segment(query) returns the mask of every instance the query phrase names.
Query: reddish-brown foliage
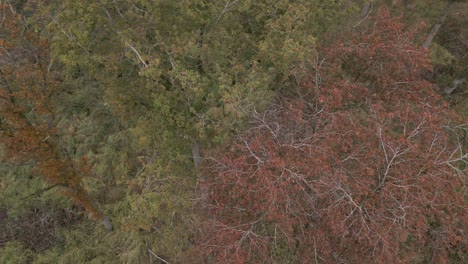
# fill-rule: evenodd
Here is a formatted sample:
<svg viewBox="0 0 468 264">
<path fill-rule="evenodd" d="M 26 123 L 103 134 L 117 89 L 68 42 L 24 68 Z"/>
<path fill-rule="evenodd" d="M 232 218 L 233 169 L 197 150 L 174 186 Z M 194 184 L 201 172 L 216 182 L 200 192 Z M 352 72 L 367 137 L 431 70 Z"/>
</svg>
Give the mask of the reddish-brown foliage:
<svg viewBox="0 0 468 264">
<path fill-rule="evenodd" d="M 99 219 L 103 217 L 99 209 L 94 205 L 80 185 L 81 179 L 79 172 L 71 160 L 63 156 L 55 140 L 57 135 L 53 124 L 54 110 L 52 100 L 57 93 L 59 85 L 54 78 L 55 72 L 51 70 L 51 64 L 48 47 L 48 41 L 39 33 L 35 33 L 19 14 L 15 13 L 8 5 L 0 4 L 1 24 L 2 31 L 0 37 L 0 81 L 1 85 L 0 94 L 0 137 L 8 152 L 8 161 L 14 164 L 33 161 L 35 173 L 42 176 L 49 184 L 63 187 L 63 193 L 77 203 L 82 206 L 94 217 Z"/>
<path fill-rule="evenodd" d="M 464 151 L 462 141 L 467 129 L 448 108 L 434 90 L 434 86 L 421 78 L 421 72 L 428 70 L 430 65 L 426 52 L 414 44 L 414 31 L 408 30 L 385 10 L 381 10 L 370 25 L 352 33 L 340 36 L 335 44 L 320 50 L 326 56 L 316 64 L 315 73 L 304 79 L 298 96 L 285 97 L 262 114 L 254 114 L 254 125 L 228 147 L 214 154 L 205 165 L 203 172 L 206 178 L 201 189 L 209 190 L 207 207 L 209 216 L 201 243 L 204 257 L 225 263 L 270 262 L 275 258 L 293 258 L 308 264 L 313 260 L 319 263 L 356 262 L 375 263 L 414 263 L 424 259 L 439 263 L 446 263 L 450 257 L 466 250 L 468 218 L 464 196 L 466 192 L 466 171 L 468 156 Z"/>
</svg>

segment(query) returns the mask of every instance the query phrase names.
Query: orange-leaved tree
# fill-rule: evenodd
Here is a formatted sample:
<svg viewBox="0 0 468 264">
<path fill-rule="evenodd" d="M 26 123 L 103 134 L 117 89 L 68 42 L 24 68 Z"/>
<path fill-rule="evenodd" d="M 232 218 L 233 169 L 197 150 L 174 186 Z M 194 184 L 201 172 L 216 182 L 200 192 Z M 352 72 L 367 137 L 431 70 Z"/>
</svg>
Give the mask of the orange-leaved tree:
<svg viewBox="0 0 468 264">
<path fill-rule="evenodd" d="M 227 147 L 214 153 L 204 164 L 203 172 L 206 178 L 201 189 L 208 190 L 207 205 L 208 220 L 200 242 L 204 259 L 235 263 L 255 262 L 348 263 L 409 263 L 425 261 L 444 264 L 451 258 L 462 258 L 467 248 L 466 227 L 468 223 L 466 203 L 466 171 L 468 160 L 465 147 L 467 127 L 448 107 L 435 91 L 435 86 L 421 78 L 422 72 L 430 70 L 428 55 L 414 40 L 417 30 L 408 29 L 385 10 L 381 10 L 369 23 L 352 32 L 345 33 L 335 39 L 334 43 L 321 49 L 322 55 L 309 76 L 305 77 L 297 91 L 290 91 L 263 113 L 255 113 L 252 127 L 242 134 Z"/>
<path fill-rule="evenodd" d="M 0 81 L 1 85 L 0 94 L 0 137 L 4 146 L 8 152 L 8 162 L 12 164 L 23 164 L 27 161 L 33 165 L 34 173 L 41 176 L 51 187 L 61 187 L 62 193 L 84 208 L 94 218 L 103 222 L 107 228 L 111 228 L 111 224 L 94 202 L 90 198 L 81 184 L 82 176 L 85 172 L 81 169 L 79 164 L 66 157 L 62 152 L 57 142 L 58 134 L 54 122 L 54 107 L 53 100 L 60 90 L 59 74 L 54 68 L 49 52 L 49 45 L 47 37 L 36 27 L 30 23 L 7 4 L 0 4 L 1 23 L 0 42 Z"/>
</svg>

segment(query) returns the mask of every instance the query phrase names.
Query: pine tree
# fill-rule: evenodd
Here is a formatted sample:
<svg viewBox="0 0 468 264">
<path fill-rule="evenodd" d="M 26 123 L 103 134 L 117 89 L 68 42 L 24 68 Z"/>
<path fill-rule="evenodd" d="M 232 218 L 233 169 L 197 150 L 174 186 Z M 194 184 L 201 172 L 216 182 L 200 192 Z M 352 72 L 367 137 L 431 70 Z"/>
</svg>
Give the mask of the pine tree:
<svg viewBox="0 0 468 264">
<path fill-rule="evenodd" d="M 4 30 L 0 40 L 2 48 L 1 56 L 3 61 L 0 70 L 1 80 L 4 88 L 0 91 L 1 101 L 1 132 L 2 141 L 8 152 L 9 162 L 13 164 L 22 164 L 26 162 L 32 162 L 35 174 L 40 175 L 51 187 L 61 187 L 63 194 L 85 208 L 92 217 L 104 222 L 107 228 L 111 228 L 109 221 L 81 186 L 81 179 L 83 175 L 75 163 L 62 154 L 57 141 L 57 132 L 54 122 L 55 115 L 53 98 L 60 92 L 60 84 L 56 78 L 57 73 L 51 68 L 52 64 L 50 59 L 48 39 L 33 31 L 33 27 L 27 23 L 26 19 L 7 5 L 2 3 L 1 9 L 4 20 Z"/>
</svg>

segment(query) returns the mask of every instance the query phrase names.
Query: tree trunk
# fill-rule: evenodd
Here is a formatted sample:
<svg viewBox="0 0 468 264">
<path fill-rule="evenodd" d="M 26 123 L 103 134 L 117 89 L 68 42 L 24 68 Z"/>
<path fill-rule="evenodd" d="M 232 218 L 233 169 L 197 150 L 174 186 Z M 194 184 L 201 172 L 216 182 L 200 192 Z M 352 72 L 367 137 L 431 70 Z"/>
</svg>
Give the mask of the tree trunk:
<svg viewBox="0 0 468 264">
<path fill-rule="evenodd" d="M 204 175 L 200 172 L 200 164 L 202 160 L 200 153 L 200 147 L 198 142 L 194 141 L 192 145 L 192 152 L 193 160 L 195 167 L 197 175 L 197 191 L 199 192 L 200 196 L 200 201 L 203 207 L 207 204 L 208 196 L 208 188 L 207 188 Z"/>
<path fill-rule="evenodd" d="M 362 9 L 360 14 L 361 18 L 363 18 L 367 17 L 370 13 L 374 4 L 374 1 L 371 1 L 367 3 Z"/>
<path fill-rule="evenodd" d="M 192 145 L 192 152 L 193 160 L 195 167 L 197 170 L 198 171 L 199 166 L 201 162 L 200 149 L 198 142 L 195 141 Z"/>
<path fill-rule="evenodd" d="M 456 2 L 449 1 L 441 16 L 440 16 L 438 21 L 433 27 L 431 31 L 427 37 L 422 47 L 426 49 L 428 49 L 437 33 L 440 28 L 442 24 L 445 20 L 446 19 L 451 8 L 454 4 Z"/>
<path fill-rule="evenodd" d="M 106 229 L 110 231 L 113 230 L 113 226 L 110 220 L 108 219 L 110 218 L 105 217 L 103 221 L 102 222 L 102 223 Z"/>
</svg>

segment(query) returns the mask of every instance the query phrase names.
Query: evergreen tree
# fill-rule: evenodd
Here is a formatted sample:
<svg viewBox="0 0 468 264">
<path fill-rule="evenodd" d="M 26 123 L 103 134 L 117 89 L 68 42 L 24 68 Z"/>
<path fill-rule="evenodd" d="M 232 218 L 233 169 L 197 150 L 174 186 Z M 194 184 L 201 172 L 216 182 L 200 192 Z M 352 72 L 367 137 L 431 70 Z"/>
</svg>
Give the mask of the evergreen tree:
<svg viewBox="0 0 468 264">
<path fill-rule="evenodd" d="M 32 166 L 33 173 L 41 175 L 51 187 L 61 187 L 64 195 L 69 197 L 88 211 L 92 217 L 108 222 L 102 212 L 90 198 L 80 184 L 82 175 L 74 162 L 63 156 L 56 140 L 56 131 L 54 123 L 55 116 L 53 99 L 60 90 L 60 85 L 54 77 L 55 73 L 51 66 L 48 48 L 48 40 L 39 33 L 32 31 L 32 26 L 28 25 L 26 20 L 7 5 L 2 4 L 1 8 L 5 29 L 0 39 L 2 48 L 1 56 L 3 61 L 0 71 L 0 76 L 3 86 L 0 92 L 1 100 L 1 137 L 8 156 L 7 162 L 14 165 L 21 165 L 29 161 Z"/>
</svg>

